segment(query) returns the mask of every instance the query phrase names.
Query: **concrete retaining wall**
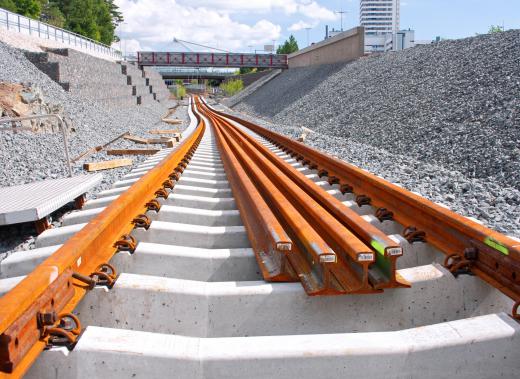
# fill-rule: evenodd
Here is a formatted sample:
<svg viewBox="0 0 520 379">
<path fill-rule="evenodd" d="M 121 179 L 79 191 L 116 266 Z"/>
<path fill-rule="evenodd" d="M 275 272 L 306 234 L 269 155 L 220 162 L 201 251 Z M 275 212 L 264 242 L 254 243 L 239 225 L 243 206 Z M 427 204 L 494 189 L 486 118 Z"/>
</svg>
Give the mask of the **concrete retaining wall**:
<svg viewBox="0 0 520 379">
<path fill-rule="evenodd" d="M 315 44 L 301 50 L 288 56 L 289 68 L 302 67 L 306 67 L 314 65 L 329 64 L 343 62 L 348 62 L 356 59 L 364 55 L 364 27 L 357 27 Z"/>
<path fill-rule="evenodd" d="M 96 103 L 108 109 L 116 109 L 129 107 L 142 104 L 150 104 L 156 101 L 163 101 L 169 98 L 169 92 L 165 84 L 151 73 L 146 73 L 133 64 L 111 62 L 97 58 L 69 49 L 49 49 L 44 53 L 27 52 L 26 56 L 31 62 L 52 79 L 61 85 L 66 91 L 76 94 L 82 98 Z"/>
</svg>

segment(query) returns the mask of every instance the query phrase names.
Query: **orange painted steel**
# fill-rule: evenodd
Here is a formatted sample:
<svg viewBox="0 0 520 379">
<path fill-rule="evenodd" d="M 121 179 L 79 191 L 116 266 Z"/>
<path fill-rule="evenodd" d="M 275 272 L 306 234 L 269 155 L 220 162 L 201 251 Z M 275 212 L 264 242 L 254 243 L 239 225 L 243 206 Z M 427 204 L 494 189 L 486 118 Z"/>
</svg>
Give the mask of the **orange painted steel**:
<svg viewBox="0 0 520 379">
<path fill-rule="evenodd" d="M 232 150 L 219 129 L 215 127 L 215 132 L 227 176 L 233 190 L 234 197 L 242 219 L 246 228 L 257 262 L 262 272 L 263 277 L 271 281 L 298 281 L 297 276 L 287 260 L 287 255 L 292 254 L 293 246 L 292 241 L 273 213 L 269 206 L 265 201 L 232 152 Z"/>
<path fill-rule="evenodd" d="M 520 300 L 520 242 L 492 230 L 426 199 L 352 165 L 277 133 L 235 116 L 216 111 L 220 115 L 242 124 L 282 148 L 314 165 L 329 177 L 338 178 L 339 184 L 349 188 L 356 194 L 365 196 L 373 207 L 388 210 L 395 221 L 414 231 L 412 234 L 423 236 L 426 241 L 450 257 L 455 253 L 460 268 L 464 262 L 466 268 L 514 300 Z"/>
<path fill-rule="evenodd" d="M 285 254 L 287 261 L 276 262 L 273 258 L 273 263 L 283 267 L 270 268 L 275 272 L 279 270 L 292 278 L 300 280 L 305 290 L 309 295 L 328 294 L 338 294 L 346 292 L 344 288 L 336 284 L 332 273 L 337 263 L 336 255 L 311 226 L 298 212 L 291 203 L 277 187 L 247 155 L 236 142 L 225 135 L 218 120 L 212 118 L 213 124 L 216 129 L 222 144 L 229 146 L 235 155 L 240 161 L 251 180 L 255 182 L 264 197 L 269 203 L 269 205 L 292 230 L 286 231 L 296 238 L 297 243 L 293 244 L 291 252 Z M 362 283 L 354 277 L 344 287 L 351 289 L 360 287 Z M 246 214 L 252 210 L 246 208 L 239 208 L 242 214 Z M 307 251 L 309 255 L 308 259 L 303 258 L 301 250 Z M 255 234 L 255 229 L 248 229 L 248 234 Z M 254 252 L 257 256 L 262 257 L 262 251 Z M 241 197 L 232 186 L 236 198 Z M 271 280 L 270 276 L 263 276 L 267 280 Z M 285 264 L 288 260 L 289 265 Z"/>
<path fill-rule="evenodd" d="M 233 133 L 228 122 L 220 117 L 215 117 L 206 106 L 202 111 L 211 118 L 214 125 L 222 134 L 241 161 L 254 181 L 262 190 L 264 196 L 279 214 L 284 224 L 288 226 L 288 235 L 295 235 L 294 242 L 301 244 L 301 249 L 312 256 L 310 260 L 310 266 L 316 266 L 318 261 L 323 265 L 315 271 L 325 273 L 318 288 L 307 283 L 306 277 L 302 277 L 302 283 L 308 294 L 374 293 L 378 291 L 369 281 L 368 269 L 375 259 L 374 252 L 320 206 L 314 202 L 310 196 L 303 191 L 294 183 L 286 178 L 280 170 L 251 146 L 250 142 L 238 135 Z M 302 257 L 301 253 L 290 256 Z M 314 220 L 311 226 L 308 220 Z M 296 270 L 300 276 L 301 271 Z M 327 268 L 326 272 L 321 268 Z"/>
<path fill-rule="evenodd" d="M 20 377 L 25 373 L 46 345 L 47 338 L 41 336 L 42 328 L 37 321 L 38 313 L 46 314 L 53 312 L 61 314 L 71 312 L 88 290 L 84 283 L 72 278 L 73 274 L 77 277 L 87 277 L 97 270 L 100 265 L 108 262 L 116 252 L 115 242 L 133 229 L 132 220 L 138 215 L 146 211 L 146 203 L 155 198 L 155 193 L 185 156 L 190 153 L 199 142 L 204 131 L 204 124 L 201 121 L 195 131 L 162 161 L 147 173 L 114 201 L 100 214 L 91 221 L 51 256 L 38 266 L 23 280 L 0 299 L 0 377 Z"/>
<path fill-rule="evenodd" d="M 401 246 L 354 211 L 330 194 L 317 186 L 314 182 L 267 148 L 254 138 L 231 123 L 227 123 L 233 133 L 246 139 L 251 145 L 249 152 L 255 149 L 261 153 L 294 182 L 332 215 L 366 244 L 374 249 L 376 253 L 376 265 L 372 265 L 369 270 L 370 282 L 376 288 L 409 287 L 409 283 L 396 273 L 396 260 L 404 254 Z"/>
</svg>

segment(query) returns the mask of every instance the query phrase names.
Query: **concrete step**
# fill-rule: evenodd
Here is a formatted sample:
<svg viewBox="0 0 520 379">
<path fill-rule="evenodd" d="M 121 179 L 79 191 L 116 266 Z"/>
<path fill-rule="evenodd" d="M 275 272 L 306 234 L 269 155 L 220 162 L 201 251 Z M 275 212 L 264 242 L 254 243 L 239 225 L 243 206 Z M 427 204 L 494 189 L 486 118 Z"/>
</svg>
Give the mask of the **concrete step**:
<svg viewBox="0 0 520 379">
<path fill-rule="evenodd" d="M 172 222 L 180 222 L 187 224 L 210 226 L 234 226 L 243 225 L 240 215 L 238 210 L 211 210 L 177 206 L 163 205 L 158 213 L 154 212 L 148 212 L 148 214 L 152 220 Z"/>
<path fill-rule="evenodd" d="M 85 325 L 92 325 L 198 337 L 232 337 L 365 332 L 385 332 L 424 326 L 450 320 L 472 316 L 475 305 L 470 303 L 484 301 L 466 295 L 472 292 L 468 283 L 464 286 L 440 265 L 429 265 L 400 270 L 399 274 L 411 283 L 411 288 L 386 290 L 384 296 L 365 295 L 333 297 L 310 297 L 306 295 L 300 283 L 267 283 L 263 281 L 231 282 L 207 282 L 122 273 L 109 293 L 102 288 L 95 289 L 77 308 L 77 313 Z M 484 312 L 494 309 L 485 303 L 478 311 Z M 467 302 L 469 306 L 466 312 L 462 311 Z M 119 304 L 116 308 L 110 308 L 110 304 Z M 111 313 L 103 312 L 103 309 L 111 309 Z M 474 286 L 478 286 L 478 281 L 473 281 Z"/>
<path fill-rule="evenodd" d="M 211 282 L 241 280 L 241 281 L 262 280 L 254 254 L 251 248 L 211 249 L 143 242 L 139 242 L 134 254 L 121 252 L 115 255 L 111 262 L 120 272 L 190 280 Z"/>
<path fill-rule="evenodd" d="M 414 377 L 417 372 L 423 379 L 452 378 L 490 378 L 499 377 L 514 378 L 518 371 L 517 363 L 520 359 L 520 326 L 505 314 L 501 313 L 398 331 L 378 333 L 348 333 L 282 336 L 223 338 L 201 338 L 89 326 L 71 353 L 62 348 L 44 352 L 45 359 L 39 359 L 28 374 L 27 378 L 50 379 L 56 378 L 133 377 L 161 378 L 170 376 L 173 371 L 177 379 L 240 379 L 247 372 L 247 379 L 281 378 L 324 379 L 345 377 L 362 378 L 384 378 Z M 475 351 L 492 351 L 492 354 L 474 354 Z"/>
<path fill-rule="evenodd" d="M 133 229 L 132 234 L 138 241 L 147 242 L 176 245 L 182 245 L 190 247 L 197 247 L 209 249 L 238 248 L 249 248 L 250 244 L 244 226 L 210 226 L 192 225 L 179 223 L 159 221 L 153 221 L 148 230 L 140 229 Z"/>
<path fill-rule="evenodd" d="M 237 209 L 236 204 L 234 198 L 230 197 L 222 198 L 212 197 L 198 196 L 179 194 L 175 193 L 171 193 L 168 197 L 165 203 L 173 205 L 191 208 L 196 208 L 208 210 L 233 210 Z"/>
</svg>

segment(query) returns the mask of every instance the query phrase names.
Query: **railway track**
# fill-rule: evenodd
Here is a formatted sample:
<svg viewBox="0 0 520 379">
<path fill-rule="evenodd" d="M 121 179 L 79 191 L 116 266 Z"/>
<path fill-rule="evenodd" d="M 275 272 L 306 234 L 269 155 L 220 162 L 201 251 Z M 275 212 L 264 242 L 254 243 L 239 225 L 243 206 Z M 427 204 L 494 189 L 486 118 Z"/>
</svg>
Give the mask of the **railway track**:
<svg viewBox="0 0 520 379">
<path fill-rule="evenodd" d="M 515 377 L 520 367 L 520 327 L 518 320 L 520 243 L 336 159 L 326 156 L 290 139 L 214 109 L 202 99 L 195 98 L 189 110 L 192 121 L 179 148 L 162 150 L 78 211 L 66 216 L 62 227 L 44 232 L 36 241 L 36 249 L 13 254 L 0 264 L 0 345 L 0 375 L 7 377 L 61 378 L 78 377 L 280 378 L 391 377 Z"/>
</svg>

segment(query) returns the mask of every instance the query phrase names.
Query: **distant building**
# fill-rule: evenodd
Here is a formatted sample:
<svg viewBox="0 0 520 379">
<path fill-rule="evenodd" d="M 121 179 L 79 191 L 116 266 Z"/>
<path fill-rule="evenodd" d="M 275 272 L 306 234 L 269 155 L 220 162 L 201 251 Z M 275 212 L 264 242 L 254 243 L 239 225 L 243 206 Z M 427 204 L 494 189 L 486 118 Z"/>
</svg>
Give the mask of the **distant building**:
<svg viewBox="0 0 520 379">
<path fill-rule="evenodd" d="M 360 25 L 364 27 L 366 35 L 374 35 L 392 33 L 398 31 L 400 28 L 400 0 L 360 0 Z"/>
<path fill-rule="evenodd" d="M 400 0 L 360 0 L 360 25 L 365 28 L 365 52 L 369 53 L 401 50 L 415 46 L 414 39 L 414 31 L 410 30 L 400 30 Z"/>
</svg>

